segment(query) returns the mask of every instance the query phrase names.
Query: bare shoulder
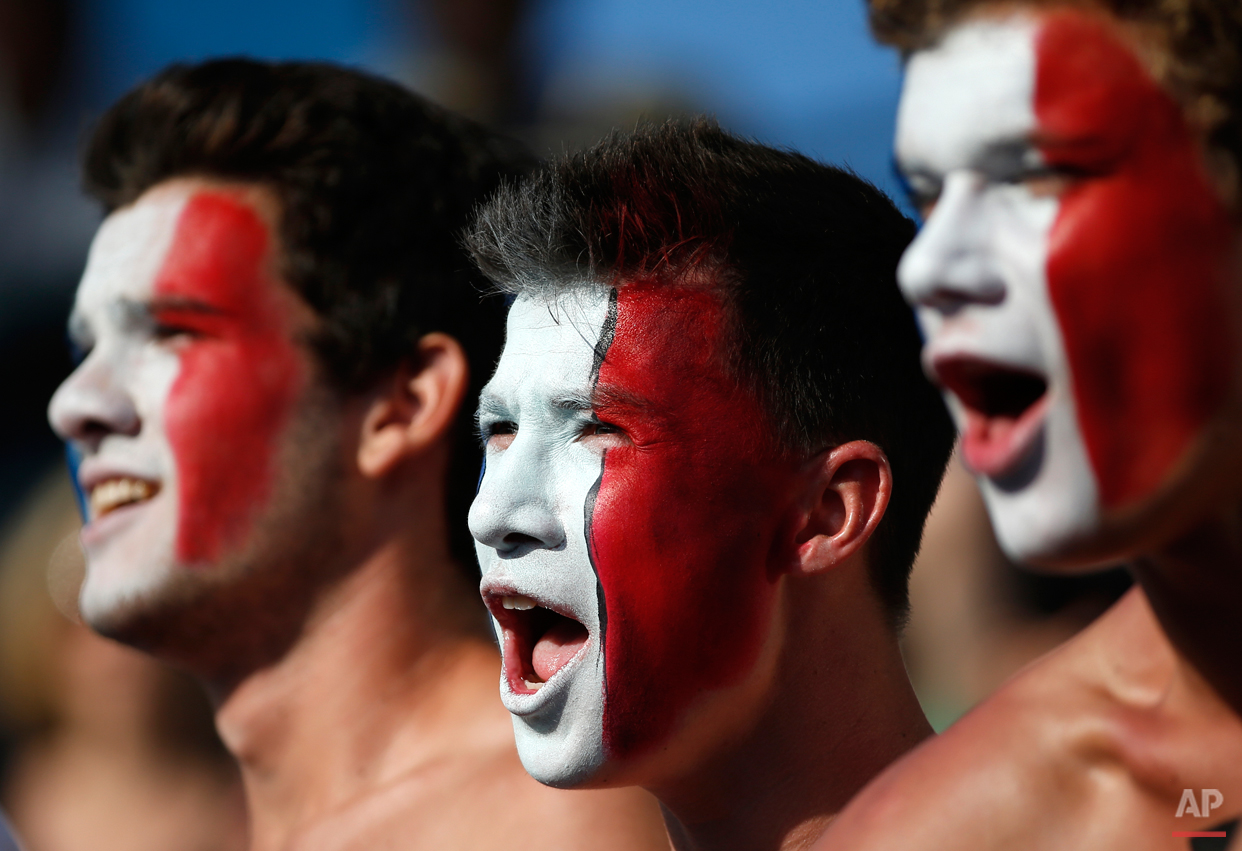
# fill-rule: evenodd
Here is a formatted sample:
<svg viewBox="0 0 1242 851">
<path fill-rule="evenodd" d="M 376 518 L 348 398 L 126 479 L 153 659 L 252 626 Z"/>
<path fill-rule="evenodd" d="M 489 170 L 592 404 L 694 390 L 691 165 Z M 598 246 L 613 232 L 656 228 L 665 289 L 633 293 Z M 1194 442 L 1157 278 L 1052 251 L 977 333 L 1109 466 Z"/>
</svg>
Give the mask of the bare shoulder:
<svg viewBox="0 0 1242 851">
<path fill-rule="evenodd" d="M 1230 756 L 1242 754 L 1242 729 L 1220 703 L 1186 688 L 1182 667 L 1139 592 L 1133 592 L 1076 638 L 1031 665 L 943 734 L 923 745 L 881 774 L 842 813 L 817 847 L 859 849 L 903 847 L 908 849 L 1116 847 L 1184 849 L 1184 841 L 1172 842 L 1171 829 L 1181 784 L 1211 776 L 1202 736 L 1206 733 Z"/>
<path fill-rule="evenodd" d="M 546 849 L 550 851 L 597 849 L 624 851 L 644 851 L 668 848 L 662 821 L 655 801 L 639 790 L 591 791 L 559 791 L 542 786 L 525 773 L 512 746 L 506 749 L 479 750 L 418 769 L 327 818 L 296 839 L 292 851 L 362 851 L 438 849 Z"/>
</svg>

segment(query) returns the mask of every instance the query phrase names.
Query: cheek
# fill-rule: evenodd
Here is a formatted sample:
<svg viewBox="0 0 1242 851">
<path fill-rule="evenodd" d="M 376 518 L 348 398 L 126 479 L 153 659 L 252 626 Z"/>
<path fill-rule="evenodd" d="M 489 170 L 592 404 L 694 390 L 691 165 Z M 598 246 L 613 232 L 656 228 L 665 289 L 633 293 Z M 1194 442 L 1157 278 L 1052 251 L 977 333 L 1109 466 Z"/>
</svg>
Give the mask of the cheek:
<svg viewBox="0 0 1242 851">
<path fill-rule="evenodd" d="M 1125 60 L 1136 66 L 1126 86 L 1112 102 L 1120 113 L 1109 122 L 1139 127 L 1133 147 L 1113 174 L 1084 182 L 1083 188 L 1066 193 L 1050 237 L 1047 270 L 1050 298 L 1062 329 L 1084 443 L 1098 482 L 1102 506 L 1119 508 L 1149 496 L 1165 479 L 1209 420 L 1219 411 L 1231 387 L 1235 348 L 1231 330 L 1232 307 L 1227 295 L 1233 226 L 1204 176 L 1197 146 L 1176 105 L 1147 79 L 1131 58 L 1116 56 L 1114 46 L 1093 44 L 1093 51 L 1075 50 L 1068 55 L 1095 56 L 1114 70 Z M 1041 124 L 1072 136 L 1076 125 L 1098 121 L 1099 103 L 1068 96 L 1075 86 L 1056 59 L 1077 42 L 1100 37 L 1064 28 L 1043 33 L 1037 103 Z"/>
<path fill-rule="evenodd" d="M 777 492 L 756 449 L 771 443 L 754 407 L 694 386 L 695 371 L 667 339 L 651 343 L 652 313 L 665 307 L 655 298 L 632 300 L 621 290 L 616 333 L 600 373 L 600 381 L 682 398 L 682 409 L 707 438 L 686 434 L 642 448 L 629 445 L 608 450 L 597 491 L 588 501 L 588 543 L 603 595 L 605 676 L 604 743 L 611 757 L 631 756 L 655 746 L 673 732 L 680 716 L 702 692 L 729 686 L 750 671 L 761 648 L 775 591 L 767 570 Z"/>
<path fill-rule="evenodd" d="M 224 308 L 229 316 L 218 333 L 188 339 L 180 350 L 178 374 L 168 394 L 164 422 L 177 467 L 179 520 L 176 539 L 177 557 L 184 563 L 208 563 L 245 539 L 255 513 L 271 494 L 278 440 L 306 380 L 303 357 L 292 343 L 292 307 L 282 298 L 281 285 L 263 272 L 269 243 L 266 227 L 249 208 L 223 195 L 201 194 L 190 201 L 181 216 L 173 244 L 156 281 L 156 295 L 196 297 Z"/>
<path fill-rule="evenodd" d="M 265 503 L 272 489 L 277 441 L 304 380 L 298 354 L 281 336 L 273 334 L 232 341 L 218 341 L 190 346 L 181 354 L 181 369 L 169 395 L 166 413 L 167 432 L 177 465 L 179 505 L 177 557 L 185 563 L 213 562 L 228 548 L 244 540 L 256 509 Z"/>
</svg>

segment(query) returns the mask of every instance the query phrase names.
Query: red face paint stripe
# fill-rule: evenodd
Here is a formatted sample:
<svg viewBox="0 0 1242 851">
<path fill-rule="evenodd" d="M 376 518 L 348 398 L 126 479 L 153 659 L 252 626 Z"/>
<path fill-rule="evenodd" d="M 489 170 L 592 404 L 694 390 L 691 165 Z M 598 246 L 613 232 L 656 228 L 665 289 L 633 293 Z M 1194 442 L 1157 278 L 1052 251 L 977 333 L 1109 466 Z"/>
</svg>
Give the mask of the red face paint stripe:
<svg viewBox="0 0 1242 851">
<path fill-rule="evenodd" d="M 203 191 L 188 202 L 179 218 L 172 246 L 156 280 L 155 296 L 184 298 L 204 303 L 221 312 L 202 327 L 211 333 L 191 334 L 179 348 L 180 368 L 165 407 L 165 427 L 177 463 L 179 519 L 176 541 L 177 558 L 187 564 L 211 562 L 246 536 L 255 512 L 269 496 L 274 473 L 274 447 L 302 384 L 302 365 L 289 334 L 289 319 L 277 293 L 280 283 L 265 272 L 270 242 L 267 227 L 248 205 L 228 195 Z"/>
<path fill-rule="evenodd" d="M 1120 507 L 1149 494 L 1164 480 L 1208 420 L 1219 411 L 1232 382 L 1234 353 L 1227 293 L 1233 229 L 1228 213 L 1208 183 L 1196 139 L 1177 104 L 1158 86 L 1123 42 L 1102 22 L 1079 12 L 1048 14 L 1038 36 L 1035 109 L 1042 138 L 1041 150 L 1048 164 L 1090 175 L 1064 195 L 1050 237 L 1047 271 L 1050 296 L 1060 324 L 1073 379 L 1078 418 L 1104 508 Z"/>
<path fill-rule="evenodd" d="M 657 418 L 624 409 L 597 409 L 600 418 L 623 427 L 634 442 L 609 448 L 589 524 L 589 546 L 606 605 L 604 743 L 611 756 L 629 756 L 655 746 L 669 734 L 697 695 L 732 684 L 751 668 L 759 653 L 775 596 L 768 561 L 782 503 L 788 499 L 789 463 L 774 450 L 770 429 L 753 394 L 726 374 L 720 352 L 725 312 L 712 293 L 631 283 L 619 290 L 615 333 L 599 371 L 598 387 L 603 397 L 639 394 L 661 413 Z"/>
</svg>

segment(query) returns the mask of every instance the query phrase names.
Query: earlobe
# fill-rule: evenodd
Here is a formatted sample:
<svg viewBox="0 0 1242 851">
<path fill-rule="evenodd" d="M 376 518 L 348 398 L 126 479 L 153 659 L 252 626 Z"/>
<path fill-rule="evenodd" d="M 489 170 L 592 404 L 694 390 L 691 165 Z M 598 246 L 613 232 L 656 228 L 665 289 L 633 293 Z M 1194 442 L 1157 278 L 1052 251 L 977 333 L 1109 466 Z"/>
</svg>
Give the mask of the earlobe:
<svg viewBox="0 0 1242 851">
<path fill-rule="evenodd" d="M 357 460 L 361 472 L 368 477 L 382 477 L 405 459 L 418 455 L 442 441 L 451 429 L 467 389 L 469 371 L 467 359 L 461 345 L 452 337 L 439 332 L 426 335 L 418 342 L 418 362 L 401 364 L 387 384 L 380 388 L 363 417 Z"/>
<path fill-rule="evenodd" d="M 892 492 L 892 474 L 888 459 L 879 447 L 867 441 L 853 441 L 821 453 L 813 461 L 810 477 L 809 505 L 805 522 L 795 539 L 798 549 L 796 573 L 809 574 L 833 568 L 860 552 L 870 538 L 886 510 Z"/>
</svg>

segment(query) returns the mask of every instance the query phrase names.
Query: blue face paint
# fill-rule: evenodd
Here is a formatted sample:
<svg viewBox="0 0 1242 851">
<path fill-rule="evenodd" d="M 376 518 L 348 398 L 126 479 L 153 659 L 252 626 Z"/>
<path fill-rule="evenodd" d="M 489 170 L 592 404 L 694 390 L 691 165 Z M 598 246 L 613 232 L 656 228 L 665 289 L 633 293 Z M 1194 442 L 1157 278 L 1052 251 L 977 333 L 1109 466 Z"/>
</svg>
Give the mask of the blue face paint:
<svg viewBox="0 0 1242 851">
<path fill-rule="evenodd" d="M 79 477 L 79 469 L 81 461 L 81 453 L 71 444 L 65 443 L 65 454 L 75 498 L 84 523 L 89 522 L 89 514 L 87 497 L 80 484 Z"/>
<path fill-rule="evenodd" d="M 89 514 L 87 496 L 81 487 L 79 479 L 79 469 L 81 462 L 81 454 L 71 443 L 65 442 L 65 456 L 76 501 L 84 523 L 89 522 Z M 66 336 L 66 341 L 74 369 L 81 365 L 89 353 L 69 332 Z"/>
</svg>

